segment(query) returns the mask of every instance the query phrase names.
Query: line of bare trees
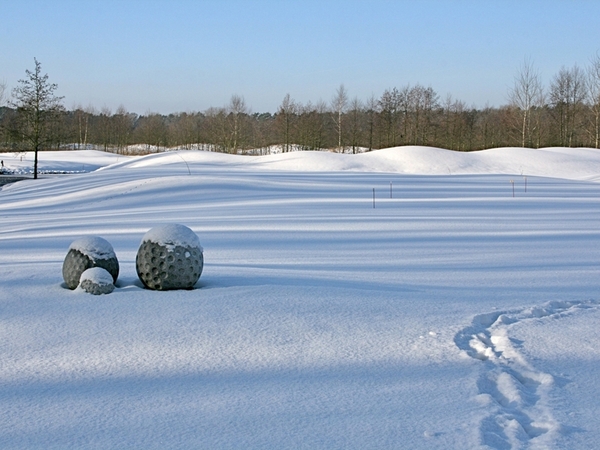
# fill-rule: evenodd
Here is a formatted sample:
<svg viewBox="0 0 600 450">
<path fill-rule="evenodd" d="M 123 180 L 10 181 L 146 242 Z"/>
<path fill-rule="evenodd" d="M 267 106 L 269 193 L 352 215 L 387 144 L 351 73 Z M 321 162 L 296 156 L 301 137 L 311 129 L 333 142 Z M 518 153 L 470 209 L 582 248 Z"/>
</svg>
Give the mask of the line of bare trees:
<svg viewBox="0 0 600 450">
<path fill-rule="evenodd" d="M 365 100 L 350 97 L 347 89 L 342 84 L 329 101 L 301 103 L 286 95 L 275 113 L 252 113 L 241 96 L 233 95 L 227 105 L 200 112 L 188 112 L 166 115 L 151 113 L 140 115 L 128 112 L 122 105 L 115 111 L 78 106 L 69 111 L 63 109 L 51 124 L 48 148 L 87 148 L 91 145 L 120 153 L 131 152 L 133 147 L 140 153 L 175 147 L 237 153 L 278 146 L 284 151 L 332 149 L 337 151 L 354 152 L 404 145 L 424 145 L 464 151 L 506 146 L 538 147 L 559 146 L 573 147 L 580 146 L 600 148 L 600 55 L 596 55 L 585 69 L 579 67 L 563 68 L 544 86 L 540 75 L 530 60 L 524 60 L 517 72 L 505 106 L 475 108 L 449 95 L 442 99 L 434 89 L 419 84 L 387 89 L 378 97 L 373 96 Z M 19 130 L 18 109 L 0 104 L 0 146 L 5 149 L 20 150 L 28 144 Z M 5 85 L 0 85 L 0 100 L 6 96 Z"/>
</svg>

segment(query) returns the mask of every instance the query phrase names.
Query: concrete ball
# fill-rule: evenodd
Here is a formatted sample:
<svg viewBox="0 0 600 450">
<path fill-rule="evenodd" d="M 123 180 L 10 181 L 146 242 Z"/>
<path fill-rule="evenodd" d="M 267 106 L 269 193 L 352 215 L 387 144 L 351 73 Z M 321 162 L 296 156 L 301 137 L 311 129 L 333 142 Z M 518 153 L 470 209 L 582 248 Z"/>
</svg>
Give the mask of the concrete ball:
<svg viewBox="0 0 600 450">
<path fill-rule="evenodd" d="M 79 287 L 84 291 L 93 295 L 99 295 L 112 293 L 115 287 L 112 276 L 108 271 L 100 267 L 94 267 L 86 270 L 81 275 Z"/>
<path fill-rule="evenodd" d="M 203 269 L 203 250 L 196 235 L 188 228 L 181 225 L 170 225 L 152 229 L 144 237 L 137 253 L 136 260 L 136 270 L 139 278 L 147 288 L 156 290 L 192 289 L 200 277 Z"/>
<path fill-rule="evenodd" d="M 98 237 L 91 238 L 84 238 L 74 241 L 70 247 L 63 263 L 62 272 L 64 281 L 69 289 L 75 289 L 79 285 L 81 276 L 85 270 L 94 267 L 102 267 L 110 273 L 115 284 L 119 273 L 119 263 L 112 247 L 106 240 Z"/>
</svg>

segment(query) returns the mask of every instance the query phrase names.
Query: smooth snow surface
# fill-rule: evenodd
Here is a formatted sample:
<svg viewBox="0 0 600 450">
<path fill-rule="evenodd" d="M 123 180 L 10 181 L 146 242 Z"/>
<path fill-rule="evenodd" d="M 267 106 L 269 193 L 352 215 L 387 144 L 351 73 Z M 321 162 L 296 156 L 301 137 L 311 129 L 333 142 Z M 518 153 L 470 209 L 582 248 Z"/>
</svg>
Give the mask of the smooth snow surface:
<svg viewBox="0 0 600 450">
<path fill-rule="evenodd" d="M 77 250 L 81 253 L 89 257 L 93 260 L 103 260 L 110 259 L 115 257 L 115 251 L 109 242 L 102 238 L 98 237 L 83 237 L 78 239 L 77 239 L 70 244 L 69 249 Z"/>
<path fill-rule="evenodd" d="M 600 227 L 600 151 L 591 149 L 497 149 L 466 154 L 421 147 L 403 147 L 356 155 L 306 152 L 254 157 L 183 151 L 117 160 L 97 152 L 40 153 L 40 163 L 49 170 L 76 164 L 103 168 L 90 173 L 44 177 L 3 186 L 0 197 L 0 449 L 242 448 L 395 449 L 591 449 L 600 443 Z M 204 245 L 204 272 L 194 290 L 161 292 L 143 289 L 135 270 L 136 253 L 145 232 L 162 223 L 186 224 Z M 121 272 L 114 292 L 99 299 L 63 288 L 61 268 L 67 246 L 78 236 L 104 236 L 119 256 Z M 1 155 L 9 168 L 14 154 Z"/>
<path fill-rule="evenodd" d="M 152 242 L 168 248 L 178 246 L 198 249 L 202 250 L 198 236 L 186 226 L 179 224 L 167 224 L 157 226 L 148 231 L 142 238 L 142 242 Z"/>
</svg>

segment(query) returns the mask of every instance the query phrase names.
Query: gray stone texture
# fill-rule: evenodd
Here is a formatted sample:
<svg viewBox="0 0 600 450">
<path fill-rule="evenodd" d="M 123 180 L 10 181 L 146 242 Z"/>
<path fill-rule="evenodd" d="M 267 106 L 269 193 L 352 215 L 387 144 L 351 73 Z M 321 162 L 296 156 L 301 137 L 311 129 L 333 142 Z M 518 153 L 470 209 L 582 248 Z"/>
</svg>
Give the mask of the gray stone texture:
<svg viewBox="0 0 600 450">
<path fill-rule="evenodd" d="M 114 284 L 110 282 L 102 282 L 97 279 L 93 278 L 86 278 L 86 274 L 85 271 L 82 275 L 81 280 L 79 287 L 89 294 L 95 295 L 110 294 L 115 288 Z M 107 271 L 105 272 L 109 280 L 112 275 Z M 100 268 L 102 270 L 106 269 Z"/>
<path fill-rule="evenodd" d="M 62 270 L 64 281 L 69 289 L 76 289 L 79 284 L 82 273 L 86 270 L 93 267 L 99 267 L 103 268 L 109 272 L 113 278 L 115 284 L 119 273 L 119 264 L 116 256 L 106 259 L 93 259 L 89 256 L 82 253 L 76 249 L 70 249 L 67 254 L 64 261 Z"/>
<path fill-rule="evenodd" d="M 139 278 L 148 289 L 159 290 L 192 289 L 200 277 L 203 267 L 203 254 L 201 248 L 176 245 L 165 246 L 151 241 L 144 241 L 139 248 L 136 259 L 136 268 Z"/>
</svg>

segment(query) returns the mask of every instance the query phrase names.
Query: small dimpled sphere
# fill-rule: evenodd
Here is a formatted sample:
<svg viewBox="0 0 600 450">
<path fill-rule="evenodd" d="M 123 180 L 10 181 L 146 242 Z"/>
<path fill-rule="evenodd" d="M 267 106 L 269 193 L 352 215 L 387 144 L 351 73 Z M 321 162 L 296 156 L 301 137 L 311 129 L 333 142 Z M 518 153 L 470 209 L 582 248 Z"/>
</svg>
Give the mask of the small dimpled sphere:
<svg viewBox="0 0 600 450">
<path fill-rule="evenodd" d="M 81 275 L 79 287 L 84 291 L 90 294 L 95 295 L 109 294 L 114 291 L 113 277 L 108 271 L 101 267 L 94 267 L 86 270 Z"/>
<path fill-rule="evenodd" d="M 138 250 L 136 260 L 136 271 L 143 284 L 149 289 L 158 290 L 193 289 L 203 270 L 203 250 L 196 234 L 187 227 L 177 224 L 172 224 L 153 228 L 144 237 Z"/>
<path fill-rule="evenodd" d="M 100 267 L 106 269 L 111 275 L 115 284 L 119 273 L 119 264 L 112 246 L 105 239 L 98 237 L 86 237 L 74 241 L 70 246 L 67 254 L 63 263 L 62 272 L 64 281 L 69 289 L 76 289 L 80 282 L 81 275 L 88 269 L 94 267 Z"/>
</svg>

